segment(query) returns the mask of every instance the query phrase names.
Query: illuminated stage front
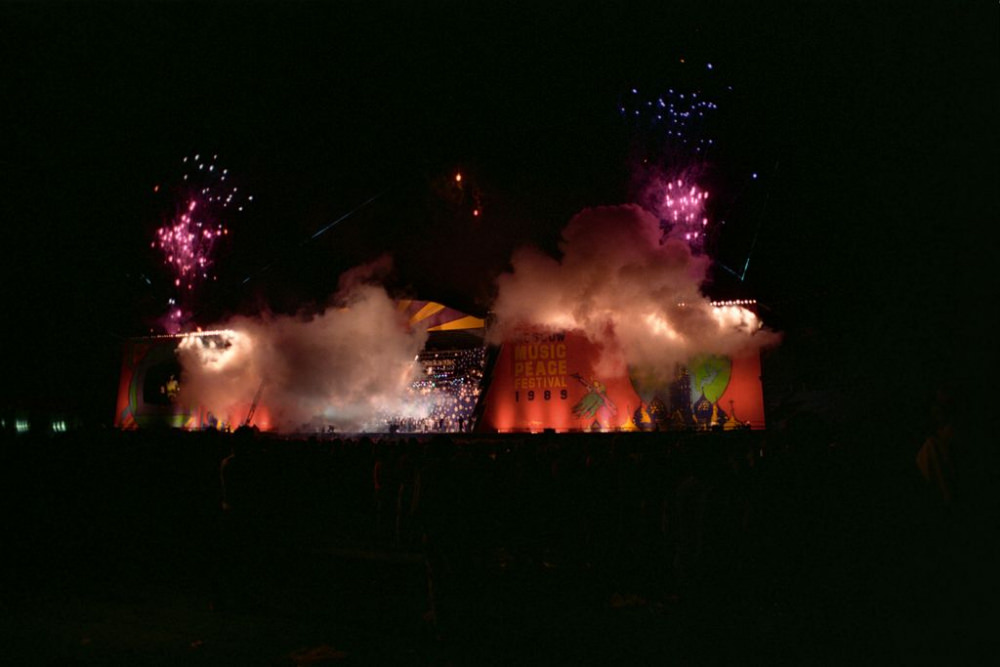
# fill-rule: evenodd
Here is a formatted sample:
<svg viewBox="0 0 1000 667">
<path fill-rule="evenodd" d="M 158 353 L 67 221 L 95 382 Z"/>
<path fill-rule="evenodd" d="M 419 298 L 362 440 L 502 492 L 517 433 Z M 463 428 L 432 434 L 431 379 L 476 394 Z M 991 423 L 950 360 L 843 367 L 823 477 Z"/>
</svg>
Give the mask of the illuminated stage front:
<svg viewBox="0 0 1000 667">
<path fill-rule="evenodd" d="M 479 432 L 490 433 L 763 429 L 765 424 L 759 352 L 737 357 L 704 354 L 669 369 L 653 369 L 606 362 L 604 348 L 578 332 L 524 331 L 496 346 L 487 345 L 484 321 L 430 302 L 401 302 L 399 308 L 407 312 L 412 326 L 432 317 L 424 350 L 413 361 L 415 378 L 408 390 L 413 409 L 404 414 L 378 413 L 363 431 L 381 433 Z M 185 405 L 179 399 L 184 378 L 178 355 L 180 345 L 224 346 L 226 331 L 132 339 L 125 343 L 114 426 L 125 429 L 163 426 L 193 430 L 212 428 L 231 430 L 249 422 L 263 430 L 277 429 L 266 386 L 250 388 L 245 398 L 232 404 L 227 414 L 214 414 L 199 405 Z M 319 419 L 293 432 L 327 433 L 340 431 L 334 422 Z"/>
<path fill-rule="evenodd" d="M 601 372 L 601 348 L 578 332 L 524 334 L 521 338 L 504 342 L 494 368 L 478 430 L 492 432 L 660 430 L 764 428 L 763 394 L 761 389 L 759 354 L 733 359 L 720 356 L 702 356 L 671 370 L 665 377 L 623 365 Z"/>
</svg>

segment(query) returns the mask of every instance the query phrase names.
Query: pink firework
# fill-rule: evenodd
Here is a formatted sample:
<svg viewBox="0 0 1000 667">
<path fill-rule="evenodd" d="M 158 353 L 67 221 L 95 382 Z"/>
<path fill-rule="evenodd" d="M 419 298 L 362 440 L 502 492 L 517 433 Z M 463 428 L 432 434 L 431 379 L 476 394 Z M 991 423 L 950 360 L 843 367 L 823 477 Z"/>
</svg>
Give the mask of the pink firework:
<svg viewBox="0 0 1000 667">
<path fill-rule="evenodd" d="M 175 212 L 168 222 L 158 229 L 152 246 L 160 248 L 165 263 L 170 267 L 175 296 L 168 300 L 170 329 L 179 326 L 184 314 L 184 306 L 190 307 L 193 293 L 198 285 L 215 277 L 212 273 L 214 257 L 221 239 L 229 233 L 226 222 L 232 214 L 243 210 L 244 206 L 253 200 L 252 196 L 244 198 L 237 187 L 230 185 L 228 170 L 220 168 L 216 163 L 217 156 L 196 155 L 182 159 L 185 171 L 180 187 L 176 188 Z M 160 187 L 156 186 L 153 191 L 158 192 Z"/>
<path fill-rule="evenodd" d="M 709 192 L 683 179 L 675 179 L 666 183 L 663 191 L 659 209 L 659 216 L 669 228 L 669 235 L 674 238 L 683 239 L 699 249 L 703 242 L 708 222 L 705 207 Z"/>
<path fill-rule="evenodd" d="M 174 277 L 174 286 L 180 289 L 192 290 L 198 282 L 208 279 L 214 249 L 218 240 L 229 233 L 221 222 L 203 215 L 198 209 L 198 200 L 190 199 L 182 211 L 170 223 L 157 230 L 157 244 L 163 253 L 167 264 L 171 267 Z"/>
</svg>

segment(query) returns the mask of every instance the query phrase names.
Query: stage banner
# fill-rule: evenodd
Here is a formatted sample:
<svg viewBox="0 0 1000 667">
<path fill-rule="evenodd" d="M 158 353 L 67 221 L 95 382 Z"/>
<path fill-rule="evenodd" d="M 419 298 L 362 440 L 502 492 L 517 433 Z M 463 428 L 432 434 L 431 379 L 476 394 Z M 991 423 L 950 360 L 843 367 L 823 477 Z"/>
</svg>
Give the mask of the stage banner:
<svg viewBox="0 0 1000 667">
<path fill-rule="evenodd" d="M 626 366 L 603 371 L 597 370 L 601 349 L 581 334 L 570 332 L 545 333 L 537 332 L 523 334 L 504 343 L 494 368 L 480 429 L 488 431 L 599 430 L 614 430 L 631 427 L 632 413 L 639 407 L 640 401 L 631 385 Z"/>
<path fill-rule="evenodd" d="M 614 364 L 615 354 L 608 354 L 600 345 L 575 332 L 536 332 L 521 334 L 503 343 L 495 365 L 478 430 L 489 432 L 515 432 L 568 431 L 761 429 L 765 426 L 759 354 L 735 359 L 716 355 L 700 355 L 668 371 Z"/>
</svg>

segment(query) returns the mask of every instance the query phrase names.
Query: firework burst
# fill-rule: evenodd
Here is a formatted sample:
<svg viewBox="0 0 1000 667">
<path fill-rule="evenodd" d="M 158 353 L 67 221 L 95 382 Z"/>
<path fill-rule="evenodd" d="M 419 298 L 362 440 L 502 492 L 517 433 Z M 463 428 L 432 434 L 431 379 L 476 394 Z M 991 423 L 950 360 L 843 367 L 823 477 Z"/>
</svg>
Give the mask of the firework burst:
<svg viewBox="0 0 1000 667">
<path fill-rule="evenodd" d="M 619 104 L 619 113 L 635 130 L 656 137 L 656 143 L 664 144 L 674 152 L 701 154 L 711 147 L 715 141 L 707 132 L 708 118 L 719 108 L 716 103 L 706 98 L 706 94 L 695 91 L 684 92 L 671 88 L 653 95 L 642 94 L 637 88 L 632 88 Z"/>
<path fill-rule="evenodd" d="M 183 175 L 179 185 L 174 189 L 173 214 L 165 224 L 158 228 L 151 246 L 160 250 L 164 262 L 170 269 L 174 293 L 168 300 L 169 311 L 167 329 L 172 332 L 179 331 L 187 309 L 191 308 L 197 286 L 217 278 L 213 272 L 215 254 L 222 239 L 229 234 L 228 221 L 253 201 L 253 197 L 240 192 L 239 188 L 232 183 L 228 170 L 217 164 L 217 155 L 207 156 L 197 154 L 182 159 Z M 159 192 L 160 188 L 156 186 L 153 191 Z"/>
<path fill-rule="evenodd" d="M 660 219 L 664 236 L 686 242 L 696 254 L 706 251 L 705 241 L 711 223 L 707 208 L 708 193 L 703 184 L 708 167 L 707 155 L 717 141 L 711 131 L 713 117 L 720 108 L 716 101 L 732 88 L 728 86 L 721 87 L 714 67 L 710 62 L 700 66 L 686 64 L 681 58 L 676 82 L 671 86 L 664 86 L 651 93 L 637 88 L 628 88 L 619 100 L 618 111 L 629 128 L 635 152 L 634 195 L 637 202 Z"/>
<path fill-rule="evenodd" d="M 710 193 L 695 184 L 686 182 L 685 179 L 676 179 L 666 183 L 659 199 L 658 215 L 669 236 L 687 241 L 694 250 L 702 250 L 709 220 L 706 214 L 705 205 Z"/>
</svg>

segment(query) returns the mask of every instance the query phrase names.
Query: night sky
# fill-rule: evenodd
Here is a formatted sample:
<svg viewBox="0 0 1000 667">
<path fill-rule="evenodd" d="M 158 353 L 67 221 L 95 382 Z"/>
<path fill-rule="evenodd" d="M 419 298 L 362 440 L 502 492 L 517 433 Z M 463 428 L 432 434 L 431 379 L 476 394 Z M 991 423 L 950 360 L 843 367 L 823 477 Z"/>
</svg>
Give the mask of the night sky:
<svg viewBox="0 0 1000 667">
<path fill-rule="evenodd" d="M 153 189 L 179 180 L 182 156 L 214 153 L 256 202 L 230 224 L 231 234 L 214 267 L 219 280 L 201 292 L 197 318 L 203 326 L 230 313 L 289 312 L 326 303 L 342 271 L 388 253 L 395 262 L 387 286 L 398 295 L 438 300 L 479 315 L 488 310 L 493 282 L 516 247 L 530 242 L 554 251 L 562 227 L 583 207 L 629 202 L 638 153 L 634 134 L 618 112 L 619 101 L 634 87 L 652 91 L 688 82 L 727 90 L 714 121 L 719 148 L 709 155 L 715 217 L 727 221 L 716 248 L 720 262 L 738 269 L 753 249 L 744 282 L 717 268 L 710 295 L 759 299 L 764 320 L 787 333 L 781 372 L 800 381 L 868 395 L 873 402 L 917 399 L 939 377 L 987 385 L 995 360 L 992 308 L 996 243 L 998 12 L 996 3 L 691 3 L 494 3 L 266 3 L 4 4 L 0 9 L 2 214 L 4 346 L 0 407 L 69 408 L 105 423 L 111 420 L 122 338 L 147 333 L 163 311 L 171 280 L 151 242 L 171 202 Z M 475 219 L 446 196 L 456 171 L 481 195 L 482 214 Z M 312 234 L 375 195 L 378 199 L 312 241 Z M 986 410 L 993 398 L 963 383 Z"/>
</svg>

